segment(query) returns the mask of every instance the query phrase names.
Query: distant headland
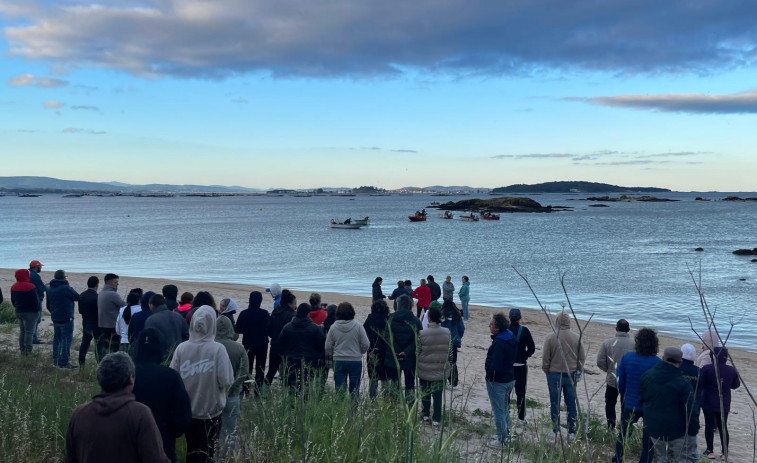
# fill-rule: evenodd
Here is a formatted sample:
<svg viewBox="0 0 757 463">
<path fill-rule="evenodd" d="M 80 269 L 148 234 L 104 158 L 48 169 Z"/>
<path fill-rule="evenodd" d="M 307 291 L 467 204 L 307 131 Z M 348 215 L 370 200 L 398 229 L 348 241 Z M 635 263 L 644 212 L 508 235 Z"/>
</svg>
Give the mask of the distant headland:
<svg viewBox="0 0 757 463">
<path fill-rule="evenodd" d="M 491 190 L 491 194 L 533 193 L 649 193 L 670 192 L 671 190 L 663 188 L 649 187 L 627 187 L 603 183 L 580 181 L 556 181 L 534 184 L 518 184 L 502 187 L 495 188 Z"/>
</svg>

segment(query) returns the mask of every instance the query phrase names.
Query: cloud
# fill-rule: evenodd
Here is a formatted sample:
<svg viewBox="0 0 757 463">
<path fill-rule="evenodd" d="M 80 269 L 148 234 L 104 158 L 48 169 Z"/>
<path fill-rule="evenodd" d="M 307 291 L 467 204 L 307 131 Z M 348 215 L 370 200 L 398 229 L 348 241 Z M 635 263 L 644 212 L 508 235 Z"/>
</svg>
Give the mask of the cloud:
<svg viewBox="0 0 757 463">
<path fill-rule="evenodd" d="M 57 3 L 25 0 L 5 0 L 0 8 L 20 18 L 4 30 L 10 55 L 63 63 L 68 67 L 88 65 L 124 70 L 136 75 L 219 78 L 258 71 L 283 76 L 342 77 L 391 76 L 410 71 L 468 76 L 532 73 L 550 69 L 594 70 L 628 73 L 668 73 L 689 72 L 708 74 L 755 64 L 754 46 L 757 39 L 757 2 L 664 2 L 621 0 L 599 4 L 593 0 L 526 0 L 454 2 L 387 0 L 380 2 L 333 0 L 322 2 L 300 2 L 293 0 L 226 0 L 218 3 L 205 0 L 73 0 Z"/>
<path fill-rule="evenodd" d="M 757 114 L 757 89 L 737 93 L 721 95 L 697 94 L 675 94 L 606 96 L 587 98 L 567 98 L 564 100 L 575 101 L 581 101 L 605 106 L 657 111 L 700 114 Z"/>
<path fill-rule="evenodd" d="M 100 107 L 88 105 L 78 105 L 76 106 L 71 106 L 70 109 L 75 110 L 87 110 L 98 111 Z"/>
<path fill-rule="evenodd" d="M 497 155 L 490 157 L 493 159 L 526 159 L 533 158 L 537 159 L 554 158 L 571 158 L 577 155 L 574 154 L 563 153 L 536 153 L 532 154 L 504 155 L 506 154 Z"/>
<path fill-rule="evenodd" d="M 43 107 L 46 109 L 52 109 L 61 108 L 65 106 L 65 104 L 55 100 L 48 100 L 43 103 Z"/>
<path fill-rule="evenodd" d="M 31 74 L 25 73 L 9 79 L 8 84 L 13 87 L 34 86 L 42 88 L 54 88 L 68 85 L 67 81 L 61 79 L 37 76 Z"/>
<path fill-rule="evenodd" d="M 102 135 L 108 133 L 105 131 L 99 131 L 88 129 L 70 127 L 65 129 L 61 132 L 69 134 L 79 134 L 98 135 Z"/>
<path fill-rule="evenodd" d="M 415 153 L 419 152 L 417 150 L 407 149 L 392 149 L 391 152 L 402 153 Z"/>
</svg>

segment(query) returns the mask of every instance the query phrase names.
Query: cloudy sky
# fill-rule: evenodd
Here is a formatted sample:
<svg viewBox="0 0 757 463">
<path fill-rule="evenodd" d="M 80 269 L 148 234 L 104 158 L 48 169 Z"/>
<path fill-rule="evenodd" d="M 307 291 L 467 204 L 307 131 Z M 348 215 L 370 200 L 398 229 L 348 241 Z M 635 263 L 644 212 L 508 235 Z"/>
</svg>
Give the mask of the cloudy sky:
<svg viewBox="0 0 757 463">
<path fill-rule="evenodd" d="M 590 180 L 633 186 L 656 186 L 682 190 L 756 191 L 757 182 L 757 1 L 551 0 L 437 1 L 281 0 L 0 0 L 0 175 L 36 175 L 78 180 L 241 185 L 260 188 L 376 185 L 384 187 L 443 185 L 497 186 L 558 180 Z"/>
</svg>

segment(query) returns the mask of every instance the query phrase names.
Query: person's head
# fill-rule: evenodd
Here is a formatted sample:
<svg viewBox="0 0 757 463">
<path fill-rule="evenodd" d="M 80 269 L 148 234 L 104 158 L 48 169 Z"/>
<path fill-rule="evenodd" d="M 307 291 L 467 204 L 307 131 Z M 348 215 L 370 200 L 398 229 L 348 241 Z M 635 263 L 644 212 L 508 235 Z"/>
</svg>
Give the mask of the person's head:
<svg viewBox="0 0 757 463">
<path fill-rule="evenodd" d="M 67 278 L 66 273 L 64 270 L 60 269 L 54 272 L 54 279 L 62 280 L 66 280 Z"/>
<path fill-rule="evenodd" d="M 355 310 L 353 306 L 348 302 L 341 302 L 337 307 L 335 315 L 337 320 L 353 320 L 355 317 Z"/>
<path fill-rule="evenodd" d="M 463 277 L 462 275 L 462 282 L 464 283 L 469 282 L 469 277 L 464 275 Z"/>
<path fill-rule="evenodd" d="M 509 311 L 509 317 L 511 324 L 514 323 L 518 323 L 521 319 L 522 315 L 520 309 L 516 308 L 514 308 Z"/>
<path fill-rule="evenodd" d="M 712 330 L 702 333 L 702 339 L 703 342 L 702 347 L 702 351 L 707 351 L 716 347 L 720 346 L 718 336 L 716 331 Z"/>
<path fill-rule="evenodd" d="M 376 277 L 372 285 L 373 287 L 378 286 L 379 286 L 382 284 L 383 280 L 381 277 Z"/>
<path fill-rule="evenodd" d="M 433 307 L 428 309 L 427 315 L 429 320 L 429 322 L 436 323 L 441 323 L 442 319 L 442 313 L 440 309 L 436 307 Z"/>
<path fill-rule="evenodd" d="M 141 309 L 146 311 L 150 310 L 149 303 L 150 299 L 156 294 L 152 291 L 147 291 L 147 292 L 143 294 L 140 300 Z"/>
<path fill-rule="evenodd" d="M 277 283 L 273 283 L 270 287 L 266 289 L 266 292 L 270 293 L 271 297 L 275 299 L 278 296 L 282 294 L 282 290 L 280 285 Z"/>
<path fill-rule="evenodd" d="M 113 288 L 117 288 L 119 283 L 119 276 L 113 273 L 109 273 L 104 276 L 104 282 L 105 286 L 108 286 Z"/>
<path fill-rule="evenodd" d="M 149 302 L 150 310 L 154 312 L 159 307 L 166 304 L 166 300 L 164 296 L 161 294 L 155 294 L 150 298 Z"/>
<path fill-rule="evenodd" d="M 130 306 L 140 305 L 140 302 L 142 295 L 137 292 L 132 291 L 134 292 L 130 292 L 127 296 L 126 302 L 127 306 L 132 307 Z"/>
<path fill-rule="evenodd" d="M 87 281 L 87 287 L 90 289 L 97 289 L 99 286 L 99 278 L 96 276 L 90 276 Z"/>
<path fill-rule="evenodd" d="M 412 283 L 411 280 L 408 279 L 404 281 L 404 286 L 410 288 L 412 287 Z"/>
<path fill-rule="evenodd" d="M 457 323 L 461 320 L 461 316 L 459 310 L 452 300 L 447 299 L 443 301 L 441 313 L 444 319 L 452 321 L 453 323 Z"/>
<path fill-rule="evenodd" d="M 377 300 L 372 303 L 371 308 L 371 314 L 378 314 L 388 316 L 389 314 L 389 308 L 387 303 L 383 300 Z"/>
<path fill-rule="evenodd" d="M 630 330 L 630 326 L 628 321 L 624 319 L 621 319 L 617 321 L 616 326 L 616 332 L 628 333 Z"/>
<path fill-rule="evenodd" d="M 408 294 L 404 294 L 396 299 L 397 305 L 397 311 L 408 310 L 412 310 L 413 304 L 413 300 Z"/>
<path fill-rule="evenodd" d="M 129 293 L 134 292 L 138 293 L 140 296 L 144 294 L 144 292 L 142 288 L 134 288 L 130 290 Z"/>
<path fill-rule="evenodd" d="M 217 307 L 216 303 L 213 297 L 209 292 L 205 291 L 199 291 L 195 296 L 192 303 L 192 307 L 200 307 L 204 305 L 209 306 L 215 310 Z"/>
<path fill-rule="evenodd" d="M 260 308 L 262 301 L 263 297 L 261 292 L 257 291 L 252 291 L 249 296 L 249 307 L 252 308 Z"/>
<path fill-rule="evenodd" d="M 681 346 L 682 358 L 691 362 L 695 361 L 697 355 L 696 352 L 696 348 L 692 344 L 686 343 Z"/>
<path fill-rule="evenodd" d="M 445 279 L 446 282 L 451 282 L 451 276 L 449 275 L 447 275 Z"/>
<path fill-rule="evenodd" d="M 677 347 L 666 347 L 663 352 L 662 360 L 667 362 L 677 367 L 680 367 L 682 363 L 682 351 Z"/>
<path fill-rule="evenodd" d="M 33 271 L 37 273 L 40 273 L 42 269 L 43 265 L 40 261 L 36 260 L 32 260 L 30 263 L 29 268 L 30 271 Z"/>
<path fill-rule="evenodd" d="M 645 356 L 652 356 L 658 354 L 659 344 L 656 332 L 652 329 L 648 328 L 642 328 L 637 333 L 635 337 L 635 352 L 640 355 Z"/>
<path fill-rule="evenodd" d="M 176 301 L 178 293 L 178 289 L 177 286 L 172 284 L 168 284 L 168 285 L 163 286 L 162 291 L 163 296 L 168 300 Z"/>
<path fill-rule="evenodd" d="M 312 307 L 312 310 L 316 310 L 320 309 L 321 299 L 321 295 L 318 293 L 311 293 L 310 297 L 309 298 L 309 302 Z"/>
<path fill-rule="evenodd" d="M 135 367 L 129 355 L 123 352 L 117 352 L 108 354 L 102 358 L 97 367 L 96 374 L 98 382 L 103 392 L 108 393 L 113 393 L 125 391 L 130 393 L 134 383 Z"/>
<path fill-rule="evenodd" d="M 227 308 L 230 302 L 230 298 L 222 298 L 219 304 L 218 310 L 219 313 L 223 313 Z"/>
<path fill-rule="evenodd" d="M 296 307 L 295 317 L 300 318 L 300 319 L 309 318 L 309 314 L 311 310 L 311 305 L 307 303 L 303 303 Z M 296 303 L 296 298 L 295 301 Z"/>
<path fill-rule="evenodd" d="M 289 307 L 293 309 L 297 309 L 297 300 L 295 295 L 289 289 L 284 289 L 281 293 L 280 305 L 285 307 Z"/>
<path fill-rule="evenodd" d="M 496 334 L 504 332 L 509 329 L 510 323 L 508 319 L 505 314 L 500 312 L 493 315 L 489 325 L 490 331 L 492 334 Z"/>
<path fill-rule="evenodd" d="M 397 283 L 398 288 L 404 288 L 405 286 L 405 282 L 401 280 L 400 279 Z"/>
<path fill-rule="evenodd" d="M 432 275 L 428 275 L 427 277 L 427 281 L 430 283 L 434 282 L 435 281 L 433 276 Z"/>
<path fill-rule="evenodd" d="M 185 292 L 181 294 L 180 303 L 183 305 L 189 304 L 192 304 L 194 297 L 195 296 L 191 293 L 189 292 Z"/>
<path fill-rule="evenodd" d="M 420 285 L 421 287 L 426 286 L 427 286 L 427 284 L 426 279 L 421 279 L 420 281 Z"/>
</svg>

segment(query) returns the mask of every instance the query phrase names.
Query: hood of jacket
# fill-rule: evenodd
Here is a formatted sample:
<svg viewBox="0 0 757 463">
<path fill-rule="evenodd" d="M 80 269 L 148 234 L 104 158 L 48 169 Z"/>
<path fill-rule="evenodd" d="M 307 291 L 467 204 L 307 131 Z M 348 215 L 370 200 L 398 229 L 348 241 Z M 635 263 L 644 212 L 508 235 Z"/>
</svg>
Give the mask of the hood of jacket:
<svg viewBox="0 0 757 463">
<path fill-rule="evenodd" d="M 222 317 L 218 317 L 216 321 L 216 340 L 226 339 L 234 341 L 234 328 L 232 325 L 231 321 L 228 317 L 224 316 Z"/>
<path fill-rule="evenodd" d="M 192 317 L 189 329 L 189 340 L 193 342 L 210 342 L 215 340 L 216 333 L 217 313 L 211 306 L 204 305 L 199 307 Z"/>
<path fill-rule="evenodd" d="M 149 302 L 150 298 L 154 295 L 156 294 L 156 293 L 152 291 L 147 291 L 149 292 L 144 293 L 140 300 L 140 304 L 142 308 L 142 310 L 150 311 Z"/>
<path fill-rule="evenodd" d="M 250 293 L 249 297 L 248 308 L 260 308 L 260 307 L 262 303 L 263 296 L 261 295 L 263 294 L 258 291 L 254 291 Z"/>
<path fill-rule="evenodd" d="M 557 325 L 560 330 L 569 330 L 570 328 L 570 317 L 567 312 L 563 310 L 557 315 L 556 320 Z"/>
<path fill-rule="evenodd" d="M 356 328 L 359 323 L 354 320 L 337 320 L 330 328 L 342 333 L 347 333 Z"/>
<path fill-rule="evenodd" d="M 69 285 L 68 281 L 64 279 L 54 279 L 50 281 L 49 286 L 53 288 L 56 288 L 61 286 L 65 286 Z"/>
<path fill-rule="evenodd" d="M 717 359 L 719 365 L 723 365 L 726 364 L 728 356 L 728 349 L 724 347 L 716 347 L 713 349 L 714 355 Z"/>
<path fill-rule="evenodd" d="M 229 299 L 229 300 L 228 304 L 226 308 L 222 313 L 223 314 L 232 314 L 236 313 L 238 309 L 238 305 L 237 304 L 233 299 Z"/>
<path fill-rule="evenodd" d="M 290 324 L 291 322 L 292 327 L 299 328 L 303 328 L 309 325 L 315 325 L 312 321 L 309 316 L 304 318 L 299 318 L 295 316 L 291 320 Z"/>
<path fill-rule="evenodd" d="M 291 308 L 287 306 L 283 306 L 279 305 L 279 306 L 275 307 L 271 313 L 271 316 L 276 317 L 280 316 L 286 312 L 290 311 L 293 312 L 295 311 Z"/>
<path fill-rule="evenodd" d="M 164 351 L 161 343 L 161 333 L 155 328 L 145 328 L 140 332 L 137 343 L 135 358 L 135 362 L 140 363 L 162 363 Z"/>
<path fill-rule="evenodd" d="M 492 336 L 492 339 L 498 339 L 506 341 L 513 339 L 514 339 L 514 335 L 509 329 Z M 430 323 L 429 326 L 431 325 Z"/>
<path fill-rule="evenodd" d="M 720 345 L 718 337 L 716 331 L 708 331 L 702 334 L 702 340 L 704 345 L 710 348 L 714 348 Z"/>
<path fill-rule="evenodd" d="M 130 393 L 120 392 L 115 393 L 102 393 L 93 397 L 92 403 L 98 415 L 107 416 L 114 413 L 131 402 L 135 400 L 134 396 Z"/>
<path fill-rule="evenodd" d="M 36 286 L 30 282 L 30 270 L 26 269 L 19 269 L 15 272 L 16 284 L 12 285 L 11 290 L 14 291 L 28 292 L 36 289 Z"/>
</svg>

